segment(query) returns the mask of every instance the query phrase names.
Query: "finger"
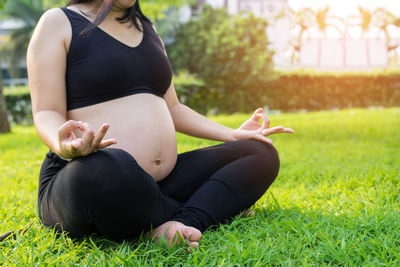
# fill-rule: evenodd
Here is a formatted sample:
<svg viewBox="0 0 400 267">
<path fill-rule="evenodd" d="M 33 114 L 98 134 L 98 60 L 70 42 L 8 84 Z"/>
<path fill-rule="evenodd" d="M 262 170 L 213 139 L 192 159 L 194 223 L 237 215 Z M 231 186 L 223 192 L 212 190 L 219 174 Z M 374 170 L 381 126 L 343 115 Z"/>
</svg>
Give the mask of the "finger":
<svg viewBox="0 0 400 267">
<path fill-rule="evenodd" d="M 264 109 L 263 111 L 263 108 L 259 107 L 261 108 L 256 109 L 252 116 L 251 115 L 251 119 L 258 122 L 259 119 L 258 114 L 263 113 Z"/>
<path fill-rule="evenodd" d="M 263 122 L 261 128 L 262 130 L 267 129 L 270 127 L 270 121 L 267 115 L 263 113 L 259 113 L 258 115 L 259 117 L 262 121 Z"/>
<path fill-rule="evenodd" d="M 79 129 L 81 126 L 82 122 L 80 121 L 68 120 L 70 121 L 65 122 L 58 130 L 59 140 L 63 140 L 64 139 L 69 138 L 73 130 Z"/>
<path fill-rule="evenodd" d="M 267 136 L 272 134 L 283 133 L 294 133 L 294 130 L 290 129 L 292 128 L 288 128 L 281 126 L 277 126 L 275 127 L 263 130 L 262 133 L 262 135 Z"/>
<path fill-rule="evenodd" d="M 77 139 L 74 139 L 76 140 L 72 140 L 70 143 L 72 144 L 70 146 L 72 150 L 76 150 L 80 148 L 82 144 L 82 141 Z"/>
<path fill-rule="evenodd" d="M 267 138 L 264 136 L 260 134 L 257 134 L 253 136 L 253 139 L 261 141 L 272 145 L 272 140 Z"/>
<path fill-rule="evenodd" d="M 82 144 L 81 141 L 81 139 L 75 139 L 73 140 L 64 142 L 64 146 L 69 152 L 72 155 L 76 154 L 80 148 Z"/>
<path fill-rule="evenodd" d="M 285 128 L 285 133 L 289 133 L 294 134 L 295 132 L 293 129 L 289 128 Z"/>
<path fill-rule="evenodd" d="M 109 124 L 105 123 L 100 127 L 98 131 L 94 137 L 93 143 L 93 147 L 97 149 L 102 141 L 102 140 L 105 136 L 110 126 Z"/>
<path fill-rule="evenodd" d="M 293 129 L 281 126 L 277 126 L 280 127 L 282 127 L 279 132 L 280 133 L 294 133 L 294 130 Z"/>
<path fill-rule="evenodd" d="M 86 153 L 92 152 L 92 145 L 94 137 L 94 132 L 87 123 L 83 123 L 83 125 L 82 127 L 84 131 L 82 138 L 81 152 Z"/>
<path fill-rule="evenodd" d="M 90 123 L 84 122 L 82 123 L 81 123 L 79 128 L 82 132 L 86 132 L 90 130 L 91 130 L 91 128 L 89 124 Z"/>
<path fill-rule="evenodd" d="M 108 139 L 103 141 L 96 147 L 99 149 L 101 149 L 117 143 L 116 139 Z"/>
</svg>

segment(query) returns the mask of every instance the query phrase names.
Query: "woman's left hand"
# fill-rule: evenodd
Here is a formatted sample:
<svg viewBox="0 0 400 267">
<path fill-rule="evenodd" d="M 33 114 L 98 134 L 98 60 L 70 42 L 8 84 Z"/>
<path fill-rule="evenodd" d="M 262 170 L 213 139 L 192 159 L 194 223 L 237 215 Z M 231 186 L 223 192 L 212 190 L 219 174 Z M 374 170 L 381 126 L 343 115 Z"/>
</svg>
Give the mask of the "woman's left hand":
<svg viewBox="0 0 400 267">
<path fill-rule="evenodd" d="M 267 116 L 264 112 L 263 108 L 258 108 L 251 117 L 251 118 L 244 122 L 238 129 L 234 130 L 233 137 L 234 135 L 235 140 L 248 139 L 255 139 L 267 143 L 272 144 L 272 141 L 265 137 L 272 134 L 283 133 L 288 133 L 292 134 L 295 132 L 291 128 L 287 128 L 282 126 L 278 126 L 270 128 L 270 121 Z M 259 120 L 262 119 L 262 123 L 260 126 Z"/>
</svg>

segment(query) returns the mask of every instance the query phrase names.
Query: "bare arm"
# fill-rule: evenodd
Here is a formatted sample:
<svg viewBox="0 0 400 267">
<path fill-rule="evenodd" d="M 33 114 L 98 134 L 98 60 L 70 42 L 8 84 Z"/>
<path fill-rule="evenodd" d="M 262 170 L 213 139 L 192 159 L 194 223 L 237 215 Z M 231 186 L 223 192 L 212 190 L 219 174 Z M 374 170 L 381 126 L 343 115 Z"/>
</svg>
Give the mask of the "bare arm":
<svg viewBox="0 0 400 267">
<path fill-rule="evenodd" d="M 165 101 L 166 101 L 174 123 L 175 129 L 179 132 L 196 137 L 225 142 L 243 139 L 254 139 L 271 144 L 273 142 L 265 136 L 278 133 L 295 133 L 292 129 L 281 126 L 270 128 L 270 121 L 264 113 L 262 108 L 258 108 L 251 117 L 246 121 L 237 129 L 232 129 L 208 119 L 185 105 L 179 103 L 174 86 L 173 81 L 168 90 L 164 96 Z M 167 54 L 164 46 L 165 55 Z M 258 123 L 261 119 L 262 124 Z M 164 47 L 163 41 L 160 39 Z"/>
<path fill-rule="evenodd" d="M 234 135 L 234 130 L 230 128 L 220 124 L 208 119 L 190 108 L 183 104 L 179 103 L 175 90 L 174 86 L 172 83 L 164 97 L 166 101 L 173 120 L 174 121 L 175 129 L 179 132 L 193 136 L 208 139 L 220 141 L 231 141 L 235 140 Z"/>
<path fill-rule="evenodd" d="M 196 137 L 220 141 L 224 142 L 245 139 L 254 139 L 269 143 L 273 142 L 265 136 L 278 133 L 295 133 L 292 129 L 281 126 L 270 128 L 270 123 L 262 108 L 258 108 L 250 118 L 237 129 L 232 129 L 208 119 L 179 102 L 173 85 L 172 83 L 164 97 L 166 101 L 177 131 Z M 262 120 L 262 124 L 259 124 L 259 120 Z"/>
<path fill-rule="evenodd" d="M 79 156 L 83 156 L 89 154 L 102 147 L 115 143 L 115 140 L 102 141 L 103 138 L 109 126 L 106 124 L 102 126 L 96 136 L 87 123 L 72 121 L 67 121 L 65 76 L 66 70 L 66 60 L 70 39 L 72 33 L 68 19 L 66 17 L 60 9 L 51 9 L 44 14 L 40 20 L 35 30 L 28 48 L 27 57 L 27 64 L 32 104 L 32 110 L 35 126 L 38 133 L 43 142 L 53 151 L 62 157 L 69 159 Z M 82 130 L 84 133 L 82 138 L 76 138 L 73 132 L 75 130 Z"/>
<path fill-rule="evenodd" d="M 28 48 L 27 57 L 27 64 L 32 103 L 32 109 L 35 126 L 39 135 L 44 143 L 51 149 L 57 153 L 59 150 L 57 130 L 66 122 L 66 96 L 65 81 L 66 59 L 66 33 L 71 33 L 71 29 L 66 26 L 65 20 L 59 12 L 63 12 L 54 9 L 46 12 L 40 20 L 35 30 Z"/>
</svg>

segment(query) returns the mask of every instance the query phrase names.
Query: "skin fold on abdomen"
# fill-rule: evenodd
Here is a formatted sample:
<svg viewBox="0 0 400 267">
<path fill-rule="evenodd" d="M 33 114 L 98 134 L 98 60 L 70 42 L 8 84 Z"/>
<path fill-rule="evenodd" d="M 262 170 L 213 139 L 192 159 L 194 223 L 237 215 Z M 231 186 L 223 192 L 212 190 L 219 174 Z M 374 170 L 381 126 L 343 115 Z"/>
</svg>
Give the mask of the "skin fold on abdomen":
<svg viewBox="0 0 400 267">
<path fill-rule="evenodd" d="M 117 144 L 110 146 L 110 147 L 123 149 L 132 155 L 141 167 L 157 181 L 159 181 L 166 177 L 172 170 L 175 165 L 177 157 L 177 149 L 175 127 L 166 103 L 163 98 L 150 94 L 142 93 L 121 98 L 82 108 L 71 110 L 68 113 L 68 119 L 86 122 L 89 123 L 90 127 L 96 132 L 103 123 L 109 123 L 110 127 L 104 139 L 113 138 L 117 139 Z M 75 135 L 80 136 L 78 131 Z"/>
</svg>

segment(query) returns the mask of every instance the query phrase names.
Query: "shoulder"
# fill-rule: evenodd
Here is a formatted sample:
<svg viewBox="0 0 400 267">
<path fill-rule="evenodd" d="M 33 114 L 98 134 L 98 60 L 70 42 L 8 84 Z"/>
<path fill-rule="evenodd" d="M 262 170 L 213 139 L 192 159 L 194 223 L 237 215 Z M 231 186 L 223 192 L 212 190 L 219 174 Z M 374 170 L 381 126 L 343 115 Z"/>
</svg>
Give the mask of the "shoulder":
<svg viewBox="0 0 400 267">
<path fill-rule="evenodd" d="M 70 24 L 68 19 L 63 11 L 59 8 L 54 8 L 45 12 L 41 17 L 36 26 L 31 39 L 28 49 L 28 55 L 30 50 L 37 51 L 52 49 L 58 47 L 66 49 L 66 45 L 71 38 L 72 32 Z"/>
<path fill-rule="evenodd" d="M 58 27 L 68 25 L 68 19 L 66 15 L 62 9 L 60 8 L 52 8 L 43 13 L 38 23 L 38 25 L 50 27 Z"/>
<path fill-rule="evenodd" d="M 55 38 L 60 37 L 66 37 L 69 32 L 70 34 L 71 30 L 69 21 L 65 13 L 59 8 L 52 8 L 54 9 L 47 10 L 41 17 L 35 29 L 35 33 L 41 35 L 49 35 Z"/>
<path fill-rule="evenodd" d="M 32 38 L 31 43 L 38 42 L 36 41 L 43 40 L 61 41 L 64 42 L 69 38 L 70 38 L 72 30 L 68 19 L 64 12 L 59 8 L 52 8 L 54 9 L 47 10 L 41 17 L 37 24 L 34 32 Z"/>
</svg>

